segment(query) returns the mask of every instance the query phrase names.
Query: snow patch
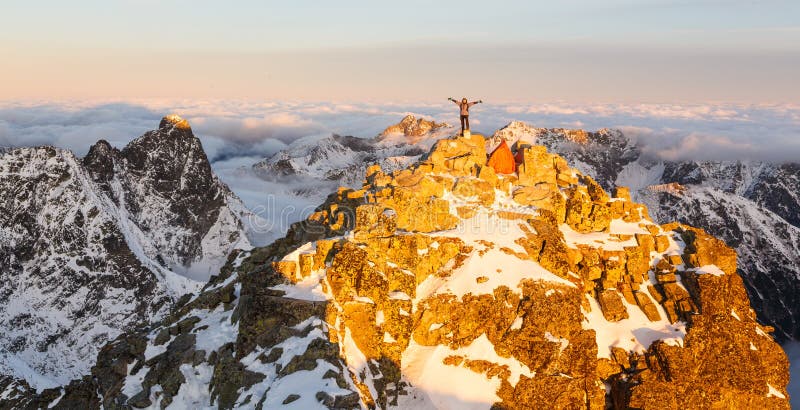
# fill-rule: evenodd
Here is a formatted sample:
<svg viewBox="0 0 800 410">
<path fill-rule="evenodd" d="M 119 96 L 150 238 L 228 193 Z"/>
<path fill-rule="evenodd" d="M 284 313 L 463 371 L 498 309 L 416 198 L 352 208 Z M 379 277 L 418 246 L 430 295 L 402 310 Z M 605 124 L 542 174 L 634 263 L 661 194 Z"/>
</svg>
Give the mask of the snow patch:
<svg viewBox="0 0 800 410">
<path fill-rule="evenodd" d="M 768 383 L 767 384 L 768 390 L 767 397 L 776 397 L 782 399 L 786 399 L 785 395 Z"/>
<path fill-rule="evenodd" d="M 671 324 L 666 318 L 666 314 L 661 306 L 657 305 L 661 315 L 661 320 L 654 322 L 650 321 L 638 306 L 630 304 L 622 299 L 622 303 L 626 306 L 629 318 L 614 322 L 607 321 L 603 315 L 599 304 L 595 298 L 587 297 L 591 308 L 590 312 L 583 311 L 585 319 L 582 323 L 582 328 L 595 330 L 598 349 L 597 358 L 610 358 L 611 348 L 618 347 L 631 351 L 642 353 L 655 341 L 660 340 L 672 345 L 682 346 L 686 331 L 686 324 L 681 321 Z"/>
<path fill-rule="evenodd" d="M 723 276 L 726 274 L 720 268 L 715 265 L 704 265 L 704 266 L 696 268 L 693 270 L 700 274 L 708 274 L 716 276 Z"/>
<path fill-rule="evenodd" d="M 398 404 L 398 408 L 411 408 L 428 410 L 439 409 L 487 409 L 500 400 L 496 393 L 500 386 L 501 381 L 497 378 L 487 379 L 485 375 L 480 374 L 461 366 L 444 365 L 443 361 L 446 357 L 454 355 L 462 356 L 467 360 L 485 360 L 501 365 L 507 365 L 510 371 L 509 383 L 513 386 L 519 381 L 520 375 L 533 378 L 536 374 L 516 360 L 499 356 L 484 333 L 469 345 L 455 350 L 445 346 L 422 346 L 412 340 L 402 357 L 402 373 L 413 386 L 409 395 L 402 396 Z"/>
</svg>

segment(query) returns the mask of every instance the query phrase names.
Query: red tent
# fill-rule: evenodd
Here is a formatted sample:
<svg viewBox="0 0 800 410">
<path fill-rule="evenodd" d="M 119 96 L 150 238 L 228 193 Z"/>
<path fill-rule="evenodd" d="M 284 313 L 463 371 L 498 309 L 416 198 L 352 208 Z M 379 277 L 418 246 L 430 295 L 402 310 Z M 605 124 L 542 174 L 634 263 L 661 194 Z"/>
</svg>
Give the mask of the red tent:
<svg viewBox="0 0 800 410">
<path fill-rule="evenodd" d="M 493 168 L 497 174 L 510 174 L 516 172 L 515 158 L 504 139 L 501 143 L 489 156 L 488 165 Z"/>
</svg>

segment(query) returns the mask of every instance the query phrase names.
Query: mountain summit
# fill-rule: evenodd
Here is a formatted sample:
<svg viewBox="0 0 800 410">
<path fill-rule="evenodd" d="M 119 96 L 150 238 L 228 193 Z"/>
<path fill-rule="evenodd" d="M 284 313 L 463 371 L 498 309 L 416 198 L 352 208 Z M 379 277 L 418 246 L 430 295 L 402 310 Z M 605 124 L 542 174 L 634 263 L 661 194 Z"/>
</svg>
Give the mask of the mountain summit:
<svg viewBox="0 0 800 410">
<path fill-rule="evenodd" d="M 398 123 L 387 127 L 378 137 L 379 140 L 389 139 L 394 135 L 401 135 L 414 144 L 425 137 L 445 129 L 452 128 L 452 126 L 446 123 L 438 123 L 432 120 L 428 120 L 423 118 L 417 118 L 412 114 L 408 114 Z"/>
<path fill-rule="evenodd" d="M 96 142 L 82 160 L 69 151 L 50 147 L 20 148 L 0 153 L 0 262 L 0 374 L 28 379 L 36 388 L 56 386 L 89 371 L 90 363 L 102 345 L 134 327 L 160 319 L 183 294 L 198 290 L 210 271 L 217 272 L 234 247 L 250 248 L 242 227 L 240 202 L 213 174 L 201 144 L 184 119 L 168 115 L 157 130 L 147 132 L 120 151 L 103 140 Z"/>
<path fill-rule="evenodd" d="M 187 120 L 176 114 L 170 114 L 164 117 L 163 117 L 160 123 L 159 129 L 172 128 L 185 131 L 191 132 L 191 128 Z"/>
<path fill-rule="evenodd" d="M 101 349 L 91 374 L 66 386 L 36 394 L 21 383 L 0 385 L 0 397 L 12 406 L 53 406 L 57 408 L 209 408 L 414 408 L 418 409 L 637 408 L 787 408 L 788 361 L 769 333 L 773 329 L 758 323 L 737 272 L 735 251 L 702 230 L 679 224 L 659 225 L 650 220 L 646 206 L 633 202 L 627 190 L 619 187 L 612 197 L 594 180 L 541 146 L 519 145 L 517 174 L 498 174 L 486 164 L 485 138 L 476 135 L 439 140 L 421 160 L 404 169 L 386 172 L 376 165 L 368 168 L 360 188 L 340 188 L 305 221 L 293 225 L 286 237 L 267 247 L 233 253 L 227 263 L 196 298 L 177 304 L 172 314 L 150 329 L 124 334 Z"/>
</svg>

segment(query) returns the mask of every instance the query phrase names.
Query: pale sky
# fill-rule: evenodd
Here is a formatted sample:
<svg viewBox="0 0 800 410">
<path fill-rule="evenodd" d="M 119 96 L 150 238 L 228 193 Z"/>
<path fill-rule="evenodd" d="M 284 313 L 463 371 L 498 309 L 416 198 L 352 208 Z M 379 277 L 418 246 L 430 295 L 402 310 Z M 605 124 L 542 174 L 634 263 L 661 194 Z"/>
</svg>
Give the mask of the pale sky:
<svg viewBox="0 0 800 410">
<path fill-rule="evenodd" d="M 463 95 L 498 101 L 644 102 L 695 102 L 800 103 L 800 82 L 796 81 L 800 58 L 800 1 L 617 0 L 511 1 L 377 1 L 211 1 L 207 0 L 33 1 L 5 0 L 0 8 L 0 100 L 58 99 L 205 98 L 232 98 L 266 100 L 436 101 Z"/>
</svg>

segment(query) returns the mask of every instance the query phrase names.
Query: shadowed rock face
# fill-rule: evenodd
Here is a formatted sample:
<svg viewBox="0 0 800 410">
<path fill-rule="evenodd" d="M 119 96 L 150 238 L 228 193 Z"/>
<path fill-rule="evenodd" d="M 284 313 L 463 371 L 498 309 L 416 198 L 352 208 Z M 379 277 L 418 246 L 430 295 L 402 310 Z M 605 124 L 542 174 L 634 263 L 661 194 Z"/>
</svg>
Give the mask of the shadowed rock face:
<svg viewBox="0 0 800 410">
<path fill-rule="evenodd" d="M 169 316 L 146 331 L 126 333 L 102 349 L 90 376 L 73 382 L 68 388 L 35 394 L 18 387 L 10 402 L 19 406 L 36 403 L 61 404 L 56 399 L 88 408 L 190 406 L 278 408 L 284 405 L 335 408 L 429 408 L 441 402 L 457 408 L 468 404 L 507 409 L 552 408 L 625 409 L 743 408 L 787 408 L 788 365 L 785 355 L 753 313 L 737 268 L 737 254 L 721 241 L 696 228 L 679 224 L 660 225 L 650 220 L 645 206 L 632 201 L 626 189 L 608 195 L 599 183 L 540 146 L 521 149 L 519 174 L 497 176 L 487 164 L 483 136 L 439 140 L 425 158 L 405 169 L 386 173 L 378 165 L 367 168 L 361 188 L 340 188 L 305 221 L 293 225 L 286 237 L 267 247 L 231 254 L 228 263 L 195 299 L 177 304 Z"/>
<path fill-rule="evenodd" d="M 89 172 L 94 182 L 98 184 L 103 189 L 105 194 L 113 197 L 113 192 L 110 183 L 113 179 L 115 174 L 115 162 L 119 157 L 119 151 L 111 146 L 106 140 L 101 140 L 91 146 L 87 154 L 83 159 L 83 165 Z"/>
<path fill-rule="evenodd" d="M 226 206 L 226 199 L 232 197 L 231 191 L 214 176 L 210 164 L 199 139 L 194 136 L 187 121 L 175 115 L 171 115 L 162 119 L 159 129 L 148 132 L 131 142 L 120 151 L 112 147 L 103 139 L 91 147 L 83 162 L 91 177 L 117 205 L 124 207 L 128 215 L 144 234 L 156 241 L 169 241 L 171 248 L 148 255 L 169 267 L 186 265 L 203 256 L 201 242 L 220 217 L 220 213 Z M 236 242 L 237 238 L 231 238 L 231 242 Z"/>
<path fill-rule="evenodd" d="M 135 222 L 146 232 L 156 232 L 163 226 L 177 226 L 187 231 L 174 236 L 176 256 L 172 263 L 184 266 L 202 254 L 201 241 L 216 222 L 230 192 L 213 174 L 208 160 L 200 142 L 193 134 L 185 121 L 172 118 L 169 122 L 166 117 L 158 130 L 151 131 L 129 143 L 119 154 L 125 166 L 122 173 L 125 204 Z"/>
<path fill-rule="evenodd" d="M 162 121 L 162 128 L 147 133 L 120 151 L 103 140 L 97 142 L 83 159 L 76 158 L 71 152 L 51 147 L 11 149 L 0 157 L 0 296 L 0 373 L 14 375 L 28 365 L 34 372 L 64 382 L 87 371 L 99 347 L 123 332 L 161 317 L 167 312 L 168 306 L 184 293 L 197 289 L 198 285 L 169 271 L 207 257 L 209 232 L 220 232 L 221 238 L 214 245 L 227 254 L 243 235 L 240 222 L 226 206 L 232 195 L 214 176 L 198 139 L 193 136 L 186 121 L 172 116 Z"/>
<path fill-rule="evenodd" d="M 90 346 L 98 346 L 133 324 L 145 322 L 158 313 L 172 300 L 173 294 L 130 248 L 126 234 L 121 228 L 109 200 L 99 200 L 95 195 L 104 195 L 92 185 L 86 171 L 71 153 L 50 147 L 15 149 L 5 154 L 0 161 L 0 191 L 3 202 L 0 206 L 0 227 L 4 240 L 0 241 L 0 259 L 3 267 L 0 271 L 0 352 L 21 360 L 41 373 L 58 377 L 88 370 L 87 362 L 95 355 Z M 10 372 L 11 358 L 0 364 L 0 372 Z M 88 350 L 80 351 L 77 346 L 87 346 Z M 62 312 L 57 316 L 48 312 Z"/>
</svg>

